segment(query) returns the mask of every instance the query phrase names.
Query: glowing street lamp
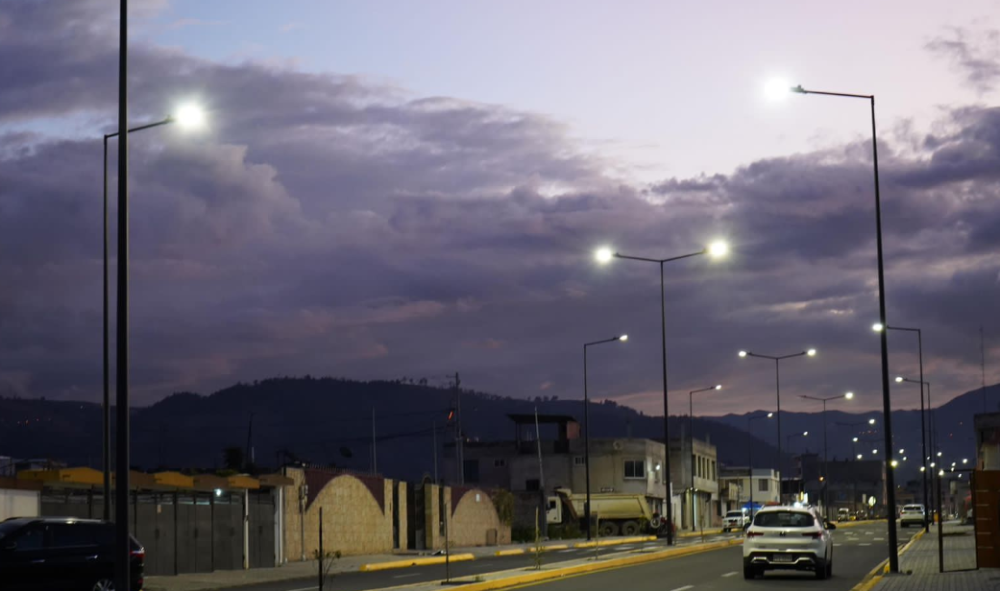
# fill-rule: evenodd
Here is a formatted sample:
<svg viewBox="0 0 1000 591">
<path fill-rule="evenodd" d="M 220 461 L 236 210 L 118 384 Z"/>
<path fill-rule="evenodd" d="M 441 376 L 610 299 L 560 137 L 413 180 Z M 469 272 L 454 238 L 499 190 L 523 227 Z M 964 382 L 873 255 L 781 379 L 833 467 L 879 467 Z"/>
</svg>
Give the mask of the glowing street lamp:
<svg viewBox="0 0 1000 591">
<path fill-rule="evenodd" d="M 627 334 L 623 334 L 618 336 L 586 343 L 583 345 L 584 361 L 584 425 L 585 447 L 585 470 L 586 492 L 585 510 L 586 530 L 588 541 L 591 537 L 591 514 L 590 481 L 589 442 L 589 400 L 587 376 L 588 376 L 588 348 L 597 345 L 615 342 L 625 342 L 629 339 Z"/>
<path fill-rule="evenodd" d="M 661 344 L 663 396 L 664 413 L 663 420 L 664 437 L 665 445 L 670 441 L 669 430 L 669 410 L 667 372 L 665 297 L 664 265 L 670 262 L 702 255 L 707 255 L 711 258 L 716 259 L 724 257 L 728 252 L 728 245 L 721 241 L 714 241 L 708 246 L 699 251 L 683 255 L 660 259 L 632 256 L 614 252 L 608 247 L 599 248 L 595 253 L 595 258 L 599 264 L 609 264 L 614 258 L 657 264 L 660 272 L 661 334 Z M 665 458 L 665 489 L 667 532 L 667 545 L 673 545 L 673 515 L 671 493 L 670 453 L 666 453 Z"/>
</svg>

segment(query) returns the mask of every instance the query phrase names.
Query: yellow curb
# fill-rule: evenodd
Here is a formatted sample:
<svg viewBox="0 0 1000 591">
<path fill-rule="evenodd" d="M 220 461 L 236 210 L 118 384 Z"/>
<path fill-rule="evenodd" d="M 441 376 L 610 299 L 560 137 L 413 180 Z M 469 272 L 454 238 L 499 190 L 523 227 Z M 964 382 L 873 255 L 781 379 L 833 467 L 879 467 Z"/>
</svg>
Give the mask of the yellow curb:
<svg viewBox="0 0 1000 591">
<path fill-rule="evenodd" d="M 721 528 L 718 528 L 710 530 L 706 530 L 703 532 L 685 532 L 679 533 L 674 537 L 681 538 L 685 538 L 696 537 L 721 534 L 722 532 Z"/>
<path fill-rule="evenodd" d="M 503 556 L 520 555 L 535 551 L 535 548 L 517 548 L 513 549 L 501 550 L 495 552 L 494 556 Z M 541 546 L 541 551 L 544 552 L 569 549 L 569 545 L 565 544 L 558 544 L 554 545 Z"/>
<path fill-rule="evenodd" d="M 474 554 L 469 553 L 463 554 L 456 554 L 449 557 L 441 556 L 414 558 L 406 560 L 390 561 L 366 564 L 361 565 L 360 572 L 368 572 L 435 564 L 443 564 L 450 558 L 450 562 L 475 560 Z"/>
<path fill-rule="evenodd" d="M 601 547 L 640 542 L 653 541 L 658 538 L 655 536 L 637 536 L 633 537 L 629 537 L 599 541 L 594 541 L 577 543 L 572 546 L 575 548 L 591 548 L 597 546 Z"/>
<path fill-rule="evenodd" d="M 544 546 L 542 551 L 550 551 L 570 549 L 568 544 L 558 544 L 556 545 Z"/>
<path fill-rule="evenodd" d="M 869 525 L 873 523 L 883 522 L 887 521 L 883 519 L 881 520 L 867 520 L 850 522 L 836 523 L 837 529 L 841 529 L 859 526 L 862 525 Z"/>
<path fill-rule="evenodd" d="M 501 550 L 495 552 L 494 556 L 507 556 L 525 554 L 526 550 L 522 548 L 513 549 Z"/>
<path fill-rule="evenodd" d="M 642 554 L 608 560 L 594 563 L 556 569 L 549 571 L 532 571 L 528 573 L 505 578 L 459 586 L 455 588 L 464 591 L 489 591 L 532 584 L 554 579 L 641 564 L 666 559 L 670 559 L 729 547 L 743 543 L 741 539 L 710 543 L 684 548 L 675 548 L 649 554 Z"/>
</svg>

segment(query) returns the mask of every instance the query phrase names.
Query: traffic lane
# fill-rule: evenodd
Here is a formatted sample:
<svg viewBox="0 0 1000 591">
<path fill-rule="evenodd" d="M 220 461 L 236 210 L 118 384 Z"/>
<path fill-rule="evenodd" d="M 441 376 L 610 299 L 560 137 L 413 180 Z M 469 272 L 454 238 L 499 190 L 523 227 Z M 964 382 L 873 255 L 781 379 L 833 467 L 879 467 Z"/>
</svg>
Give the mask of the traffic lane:
<svg viewBox="0 0 1000 591">
<path fill-rule="evenodd" d="M 405 584 L 443 580 L 446 576 L 445 564 L 410 567 L 383 571 L 338 573 L 331 576 L 336 589 L 346 591 L 361 591 Z M 479 574 L 529 567 L 534 565 L 534 556 L 530 551 L 526 554 L 498 557 L 494 556 L 480 557 L 475 560 L 451 563 L 450 568 L 452 578 L 469 578 Z M 316 576 L 269 583 L 264 583 L 231 588 L 240 591 L 306 591 L 317 588 L 318 571 Z M 595 548 L 570 549 L 545 552 L 542 557 L 543 564 L 548 565 L 589 557 L 595 554 Z M 644 550 L 661 550 L 667 547 L 664 538 L 649 542 L 602 547 L 598 549 L 600 556 L 621 552 Z M 681 547 L 700 544 L 701 538 L 684 538 L 677 541 L 677 546 Z M 733 534 L 706 535 L 706 542 L 739 537 Z"/>
<path fill-rule="evenodd" d="M 630 567 L 619 568 L 591 574 L 572 577 L 534 586 L 540 591 L 604 591 L 621 587 L 623 582 L 627 582 L 629 591 L 715 590 L 724 591 L 735 589 L 778 589 L 793 591 L 821 588 L 833 591 L 848 591 L 886 557 L 886 540 L 874 541 L 888 533 L 885 523 L 843 529 L 834 532 L 834 576 L 824 581 L 816 580 L 812 572 L 768 572 L 763 579 L 745 580 L 742 573 L 742 547 L 727 548 Z M 898 545 L 903 546 L 916 531 L 901 530 Z"/>
</svg>

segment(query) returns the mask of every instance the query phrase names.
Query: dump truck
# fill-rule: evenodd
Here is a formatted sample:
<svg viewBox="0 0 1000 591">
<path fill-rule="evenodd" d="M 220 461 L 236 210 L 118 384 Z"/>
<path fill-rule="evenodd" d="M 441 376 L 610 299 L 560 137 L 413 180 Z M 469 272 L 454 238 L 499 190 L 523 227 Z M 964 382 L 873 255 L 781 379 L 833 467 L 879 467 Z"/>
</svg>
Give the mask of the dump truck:
<svg viewBox="0 0 1000 591">
<path fill-rule="evenodd" d="M 603 537 L 618 535 L 633 535 L 656 530 L 659 524 L 651 510 L 645 496 L 641 494 L 615 493 L 591 493 L 591 518 L 597 522 L 599 535 Z M 578 522 L 581 529 L 586 529 L 585 517 L 586 493 L 573 493 L 570 489 L 560 488 L 555 491 L 556 495 L 547 497 L 546 521 L 551 524 L 559 524 L 574 521 Z"/>
</svg>

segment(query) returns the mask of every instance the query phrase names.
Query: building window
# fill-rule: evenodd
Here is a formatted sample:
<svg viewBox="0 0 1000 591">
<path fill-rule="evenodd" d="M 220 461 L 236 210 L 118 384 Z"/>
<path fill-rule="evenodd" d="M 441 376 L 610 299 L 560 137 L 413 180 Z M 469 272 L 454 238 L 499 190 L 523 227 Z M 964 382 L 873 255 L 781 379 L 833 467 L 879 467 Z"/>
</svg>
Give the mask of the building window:
<svg viewBox="0 0 1000 591">
<path fill-rule="evenodd" d="M 495 468 L 499 468 L 506 467 L 506 459 L 495 459 L 494 462 L 494 466 Z"/>
<path fill-rule="evenodd" d="M 629 479 L 640 479 L 645 478 L 645 464 L 644 460 L 625 460 L 624 465 L 624 478 Z"/>
<path fill-rule="evenodd" d="M 583 466 L 586 464 L 585 460 L 585 456 L 574 456 L 574 465 L 577 466 Z"/>
<path fill-rule="evenodd" d="M 768 480 L 764 479 L 760 479 L 758 482 L 758 491 L 761 492 L 768 492 Z"/>
</svg>

